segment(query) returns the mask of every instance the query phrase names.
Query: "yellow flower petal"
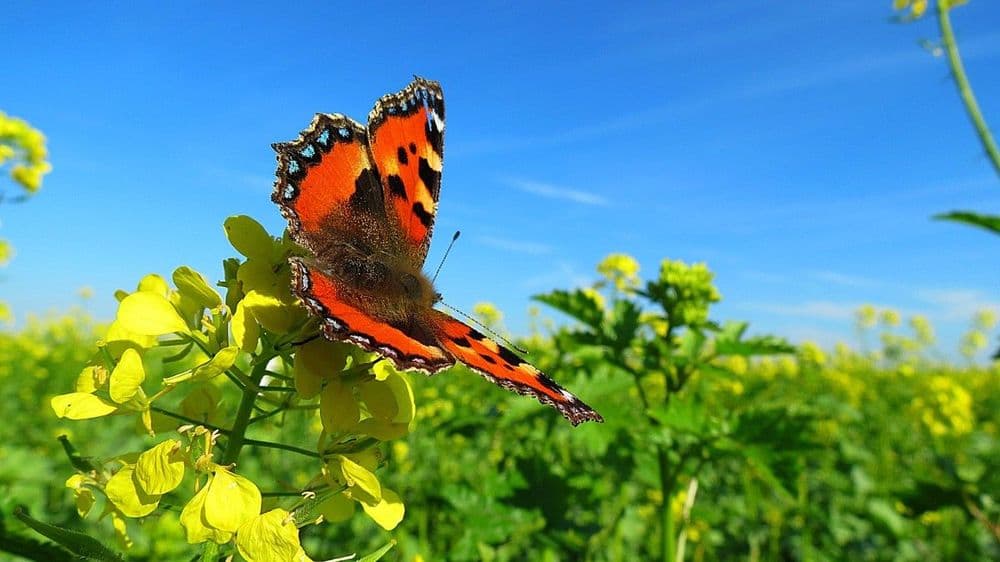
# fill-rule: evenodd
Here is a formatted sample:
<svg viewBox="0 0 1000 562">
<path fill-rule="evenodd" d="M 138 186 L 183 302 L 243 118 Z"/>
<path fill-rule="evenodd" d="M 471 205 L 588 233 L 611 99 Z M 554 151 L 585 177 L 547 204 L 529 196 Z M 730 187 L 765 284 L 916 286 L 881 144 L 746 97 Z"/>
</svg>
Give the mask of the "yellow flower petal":
<svg viewBox="0 0 1000 562">
<path fill-rule="evenodd" d="M 261 495 L 255 484 L 247 478 L 234 474 L 223 468 L 217 468 L 208 486 L 208 494 L 205 500 L 205 519 L 212 527 L 222 530 L 235 532 L 243 523 L 259 514 L 261 506 Z"/>
<path fill-rule="evenodd" d="M 293 562 L 301 550 L 297 527 L 287 511 L 278 508 L 252 518 L 242 525 L 236 535 L 236 545 L 239 552 L 248 562 Z"/>
<path fill-rule="evenodd" d="M 110 402 L 93 394 L 77 392 L 54 396 L 49 403 L 58 417 L 74 420 L 91 419 L 111 414 L 117 410 L 117 406 Z"/>
<path fill-rule="evenodd" d="M 230 346 L 220 350 L 208 361 L 189 371 L 180 374 L 165 378 L 163 382 L 166 384 L 176 384 L 187 380 L 198 381 L 206 381 L 225 372 L 234 364 L 240 349 L 235 346 Z"/>
<path fill-rule="evenodd" d="M 220 295 L 214 290 L 200 273 L 186 266 L 182 266 L 173 271 L 173 281 L 179 292 L 192 300 L 199 305 L 210 309 L 220 306 L 222 302 Z"/>
<path fill-rule="evenodd" d="M 112 512 L 111 517 L 116 536 L 117 542 L 122 549 L 127 550 L 133 546 L 133 542 L 127 532 L 127 524 L 125 519 L 116 512 Z"/>
<path fill-rule="evenodd" d="M 392 421 L 399 412 L 400 408 L 392 388 L 385 381 L 372 381 L 361 384 L 359 390 L 361 398 L 365 403 L 369 411 L 374 417 L 384 421 Z"/>
<path fill-rule="evenodd" d="M 375 504 L 370 504 L 363 501 L 360 502 L 364 510 L 378 525 L 387 530 L 392 530 L 400 523 L 405 513 L 405 508 L 399 496 L 393 490 L 386 488 L 382 488 L 382 496 L 380 501 Z"/>
<path fill-rule="evenodd" d="M 109 391 L 110 396 L 113 401 L 120 404 L 128 401 L 138 392 L 145 378 L 145 374 L 140 355 L 133 349 L 126 349 L 123 353 L 119 362 L 113 370 L 110 378 Z"/>
<path fill-rule="evenodd" d="M 291 273 L 289 267 L 282 267 L 275 272 L 275 265 L 269 260 L 253 258 L 240 265 L 237 274 L 237 278 L 240 282 L 245 293 L 252 291 L 275 297 L 284 302 L 291 303 L 295 300 L 291 293 Z"/>
<path fill-rule="evenodd" d="M 257 221 L 247 215 L 229 216 L 224 223 L 224 228 L 228 239 L 234 248 L 243 255 L 249 258 L 259 258 L 266 259 L 271 256 L 275 241 Z"/>
<path fill-rule="evenodd" d="M 78 376 L 75 387 L 75 391 L 83 393 L 92 393 L 102 386 L 107 382 L 107 375 L 106 371 L 103 367 L 95 366 L 89 366 L 84 368 Z"/>
<path fill-rule="evenodd" d="M 320 399 L 320 416 L 324 428 L 330 433 L 347 431 L 357 426 L 360 416 L 360 409 L 352 391 L 352 387 L 344 384 L 339 380 L 331 378 L 323 390 Z"/>
<path fill-rule="evenodd" d="M 247 293 L 242 302 L 246 308 L 260 325 L 272 333 L 286 333 L 302 315 L 301 307 L 280 300 L 276 297 L 253 290 Z"/>
<path fill-rule="evenodd" d="M 195 386 L 181 402 L 181 413 L 186 417 L 214 425 L 218 425 L 219 412 L 218 408 L 221 397 L 221 392 L 219 388 L 210 383 L 203 383 Z"/>
<path fill-rule="evenodd" d="M 160 495 L 152 495 L 148 494 L 138 486 L 134 478 L 134 466 L 128 465 L 119 470 L 108 482 L 105 489 L 108 498 L 121 513 L 128 517 L 143 517 L 153 512 L 156 508 L 160 499 Z"/>
<path fill-rule="evenodd" d="M 183 455 L 180 451 L 181 443 L 173 439 L 169 439 L 142 453 L 139 457 L 135 467 L 134 478 L 137 484 L 150 495 L 161 495 L 171 491 L 179 485 L 184 475 L 185 467 Z"/>
<path fill-rule="evenodd" d="M 210 540 L 220 544 L 224 544 L 232 540 L 234 533 L 217 529 L 209 525 L 204 515 L 205 502 L 208 495 L 208 485 L 201 488 L 184 507 L 180 517 L 180 521 L 185 530 L 187 542 L 191 544 L 196 544 Z"/>
<path fill-rule="evenodd" d="M 156 274 L 148 274 L 141 279 L 137 287 L 137 291 L 149 292 L 166 297 L 169 293 L 169 287 L 166 281 L 160 276 Z"/>
<path fill-rule="evenodd" d="M 340 372 L 346 364 L 349 351 L 344 344 L 332 342 L 323 338 L 317 338 L 298 347 L 295 356 L 294 373 L 296 389 L 304 399 L 310 399 L 318 394 L 322 386 L 323 378 Z"/>
<path fill-rule="evenodd" d="M 358 424 L 357 431 L 371 436 L 383 441 L 389 441 L 403 437 L 409 432 L 409 424 L 384 421 L 377 418 L 367 418 Z"/>
<path fill-rule="evenodd" d="M 338 493 L 323 501 L 317 508 L 319 512 L 327 521 L 336 522 L 342 522 L 348 520 L 353 514 L 355 510 L 355 502 L 342 493 Z"/>
<path fill-rule="evenodd" d="M 132 294 L 125 298 L 119 305 L 117 320 L 127 330 L 141 335 L 156 336 L 176 332 L 189 333 L 187 325 L 170 302 L 164 297 L 152 292 L 141 291 Z"/>
<path fill-rule="evenodd" d="M 382 491 L 381 486 L 375 474 L 356 462 L 342 455 L 335 455 L 329 462 L 329 474 L 337 483 L 346 484 L 352 496 L 356 499 L 361 498 L 373 504 L 380 502 Z"/>
<path fill-rule="evenodd" d="M 252 315 L 247 312 L 244 302 L 241 300 L 236 307 L 236 311 L 233 316 L 231 322 L 233 341 L 240 349 L 246 352 L 251 353 L 256 350 L 260 332 L 260 326 Z"/>
</svg>

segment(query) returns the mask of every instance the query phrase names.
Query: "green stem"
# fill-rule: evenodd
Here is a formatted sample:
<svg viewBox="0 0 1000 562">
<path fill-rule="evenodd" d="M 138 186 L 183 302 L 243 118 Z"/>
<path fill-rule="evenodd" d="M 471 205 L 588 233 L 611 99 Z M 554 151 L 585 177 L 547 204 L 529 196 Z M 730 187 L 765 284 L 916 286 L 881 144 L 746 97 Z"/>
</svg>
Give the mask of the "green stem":
<svg viewBox="0 0 1000 562">
<path fill-rule="evenodd" d="M 220 464 L 227 465 L 235 463 L 246 440 L 246 432 L 256 399 L 258 394 L 256 388 L 266 370 L 267 362 L 260 362 L 253 370 L 249 378 L 252 383 L 249 387 L 244 389 L 233 426 L 229 432 L 229 438 Z"/>
<path fill-rule="evenodd" d="M 658 449 L 658 457 L 662 500 L 661 513 L 661 529 L 662 537 L 661 544 L 662 548 L 661 555 L 662 562 L 672 562 L 675 549 L 675 523 L 671 506 L 671 499 L 673 494 L 674 480 L 669 467 L 669 459 L 665 448 L 661 445 Z"/>
<path fill-rule="evenodd" d="M 269 448 L 280 449 L 315 458 L 321 458 L 321 456 L 318 452 L 308 450 L 293 446 L 280 443 L 243 438 L 242 444 L 251 446 Z"/>
<path fill-rule="evenodd" d="M 226 429 L 192 418 L 155 406 L 150 406 L 150 410 L 172 418 L 192 424 L 202 426 L 210 430 L 219 432 L 224 435 L 228 435 L 230 431 Z"/>
<path fill-rule="evenodd" d="M 952 76 L 964 104 L 966 111 L 997 174 L 1000 175 L 1000 151 L 984 119 L 966 74 L 958 49 L 950 21 L 949 10 L 949 0 L 937 0 L 937 13 L 942 42 L 947 54 Z"/>
</svg>

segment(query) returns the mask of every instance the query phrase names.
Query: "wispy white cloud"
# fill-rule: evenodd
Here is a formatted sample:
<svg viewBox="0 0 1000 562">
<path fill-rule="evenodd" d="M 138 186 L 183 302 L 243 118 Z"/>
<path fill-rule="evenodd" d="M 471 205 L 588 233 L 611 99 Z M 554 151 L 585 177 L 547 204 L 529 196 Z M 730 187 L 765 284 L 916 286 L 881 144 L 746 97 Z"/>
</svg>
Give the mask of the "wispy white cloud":
<svg viewBox="0 0 1000 562">
<path fill-rule="evenodd" d="M 547 254 L 552 252 L 552 247 L 548 245 L 540 243 L 528 241 L 521 241 L 491 236 L 479 236 L 476 240 L 485 245 L 494 248 L 511 252 L 534 255 L 540 255 Z"/>
<path fill-rule="evenodd" d="M 607 206 L 611 203 L 602 196 L 583 190 L 558 186 L 552 184 L 530 180 L 514 178 L 510 178 L 505 181 L 513 187 L 527 193 L 553 199 L 563 200 L 585 205 L 598 206 Z"/>
<path fill-rule="evenodd" d="M 554 264 L 553 269 L 522 279 L 520 286 L 525 289 L 533 291 L 547 290 L 555 288 L 581 287 L 589 284 L 593 280 L 580 272 L 573 263 L 566 261 L 561 261 Z"/>
<path fill-rule="evenodd" d="M 862 305 L 858 303 L 849 303 L 817 300 L 798 303 L 748 302 L 737 306 L 741 308 L 753 311 L 762 312 L 778 315 L 830 320 L 851 320 L 855 311 Z"/>
<path fill-rule="evenodd" d="M 808 275 L 814 279 L 827 283 L 856 288 L 866 288 L 883 287 L 888 284 L 883 281 L 867 277 L 827 270 L 815 270 L 808 272 Z"/>
<path fill-rule="evenodd" d="M 968 322 L 978 312 L 984 310 L 991 310 L 1000 315 L 1000 301 L 991 298 L 983 291 L 967 289 L 919 289 L 915 291 L 915 296 L 920 300 L 937 308 L 932 315 L 946 321 L 961 321 Z"/>
</svg>

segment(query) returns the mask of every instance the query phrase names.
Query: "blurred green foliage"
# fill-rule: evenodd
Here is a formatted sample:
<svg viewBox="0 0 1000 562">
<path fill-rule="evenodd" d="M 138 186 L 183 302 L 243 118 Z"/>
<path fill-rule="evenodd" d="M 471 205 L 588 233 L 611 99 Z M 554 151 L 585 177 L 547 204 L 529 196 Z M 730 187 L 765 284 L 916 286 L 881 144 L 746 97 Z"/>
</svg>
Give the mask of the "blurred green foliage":
<svg viewBox="0 0 1000 562">
<path fill-rule="evenodd" d="M 410 434 L 382 446 L 378 480 L 404 498 L 408 509 L 402 523 L 388 535 L 367 516 L 349 516 L 342 524 L 305 527 L 300 537 L 307 552 L 329 551 L 336 544 L 373 552 L 391 536 L 399 543 L 388 560 L 613 560 L 662 559 L 664 544 L 687 560 L 927 560 L 982 560 L 1000 557 L 997 535 L 1000 445 L 999 365 L 949 364 L 934 347 L 933 328 L 926 319 L 868 307 L 858 312 L 859 348 L 824 349 L 810 343 L 792 348 L 778 338 L 750 334 L 744 323 L 714 323 L 709 306 L 719 298 L 707 269 L 666 260 L 652 280 L 643 281 L 632 258 L 613 256 L 599 266 L 600 276 L 592 286 L 539 296 L 571 319 L 557 322 L 535 314 L 535 333 L 522 341 L 534 363 L 592 403 L 608 422 L 572 428 L 549 409 L 481 382 L 478 376 L 460 367 L 432 379 L 410 374 L 418 408 Z M 65 479 L 74 471 L 56 436 L 87 444 L 81 454 L 98 459 L 149 446 L 140 422 L 121 416 L 102 419 L 100 426 L 54 418 L 47 400 L 73 387 L 82 367 L 94 358 L 93 341 L 107 329 L 76 311 L 65 316 L 31 320 L 19 331 L 0 333 L 0 393 L 8 423 L 0 426 L 0 514 L 6 553 L 21 541 L 45 541 L 12 516 L 16 505 L 24 505 L 35 518 L 63 528 L 82 530 L 108 544 L 114 543 L 111 525 L 80 521 Z M 166 506 L 129 533 L 135 538 L 129 560 L 176 559 L 191 551 L 178 520 L 181 505 Z M 253 448 L 240 457 L 239 473 L 256 482 L 283 482 L 297 488 L 309 479 L 308 466 L 280 450 Z M 985 342 L 997 319 L 982 313 L 970 323 L 968 340 Z M 286 425 L 254 436 L 268 438 L 311 429 L 291 416 Z M 485 304 L 476 310 L 494 328 L 502 330 L 502 314 Z M 674 539 L 663 541 L 663 530 L 672 526 Z"/>
</svg>

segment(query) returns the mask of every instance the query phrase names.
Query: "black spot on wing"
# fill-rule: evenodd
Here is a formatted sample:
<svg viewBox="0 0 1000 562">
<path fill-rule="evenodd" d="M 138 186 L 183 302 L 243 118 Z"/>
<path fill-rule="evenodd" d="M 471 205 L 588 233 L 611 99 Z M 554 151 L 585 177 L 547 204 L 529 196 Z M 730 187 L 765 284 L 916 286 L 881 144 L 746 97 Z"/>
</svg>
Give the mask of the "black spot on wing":
<svg viewBox="0 0 1000 562">
<path fill-rule="evenodd" d="M 426 210 L 421 202 L 417 202 L 411 207 L 414 213 L 425 227 L 429 229 L 433 223 L 433 215 Z"/>
<path fill-rule="evenodd" d="M 525 362 L 518 356 L 508 349 L 502 346 L 498 346 L 498 353 L 503 360 L 512 365 L 516 366 Z"/>
<path fill-rule="evenodd" d="M 432 198 L 438 200 L 441 181 L 441 172 L 433 169 L 425 158 L 420 158 L 418 165 L 418 173 L 420 178 L 431 194 Z"/>
<path fill-rule="evenodd" d="M 417 148 L 415 144 L 415 143 L 410 142 L 408 147 L 410 154 L 416 154 Z"/>
<path fill-rule="evenodd" d="M 481 359 L 482 359 L 488 363 L 492 364 L 496 364 L 497 363 L 495 359 L 492 356 L 484 354 L 480 354 Z"/>
<path fill-rule="evenodd" d="M 400 177 L 400 176 L 394 174 L 387 177 L 387 182 L 390 194 L 404 200 L 408 199 L 404 183 Z"/>
<path fill-rule="evenodd" d="M 355 181 L 355 192 L 350 196 L 349 204 L 352 209 L 375 215 L 380 216 L 385 214 L 383 197 L 381 191 L 381 186 L 377 173 L 371 168 L 366 168 L 360 172 Z"/>
<path fill-rule="evenodd" d="M 434 120 L 429 119 L 425 131 L 427 140 L 436 154 L 443 155 L 443 131 L 438 129 Z"/>
<path fill-rule="evenodd" d="M 452 338 L 452 341 L 457 345 L 461 347 L 467 348 L 471 348 L 471 344 L 467 339 L 463 337 L 457 338 Z"/>
<path fill-rule="evenodd" d="M 477 341 L 482 341 L 488 339 L 485 335 L 478 331 L 473 328 L 470 328 L 468 336 Z"/>
<path fill-rule="evenodd" d="M 401 165 L 408 165 L 408 157 L 405 147 L 400 146 L 397 151 L 397 157 Z"/>
</svg>

